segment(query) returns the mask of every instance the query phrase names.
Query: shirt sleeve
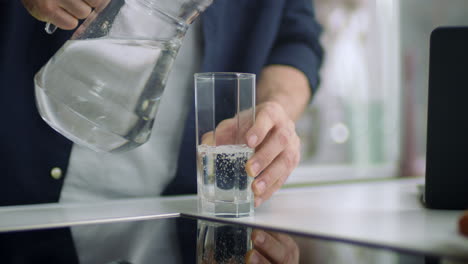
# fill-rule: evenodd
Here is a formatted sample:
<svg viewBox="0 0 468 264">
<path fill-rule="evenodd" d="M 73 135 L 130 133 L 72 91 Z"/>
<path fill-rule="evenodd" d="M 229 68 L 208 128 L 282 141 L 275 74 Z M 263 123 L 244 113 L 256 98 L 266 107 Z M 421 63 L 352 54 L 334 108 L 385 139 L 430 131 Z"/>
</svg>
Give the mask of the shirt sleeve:
<svg viewBox="0 0 468 264">
<path fill-rule="evenodd" d="M 312 0 L 287 0 L 284 9 L 280 27 L 274 44 L 268 60 L 268 64 L 278 64 L 292 66 L 303 72 L 307 76 L 313 95 L 319 84 L 319 71 L 323 58 L 323 51 L 319 39 L 322 29 L 318 22 L 316 21 L 312 4 Z"/>
</svg>

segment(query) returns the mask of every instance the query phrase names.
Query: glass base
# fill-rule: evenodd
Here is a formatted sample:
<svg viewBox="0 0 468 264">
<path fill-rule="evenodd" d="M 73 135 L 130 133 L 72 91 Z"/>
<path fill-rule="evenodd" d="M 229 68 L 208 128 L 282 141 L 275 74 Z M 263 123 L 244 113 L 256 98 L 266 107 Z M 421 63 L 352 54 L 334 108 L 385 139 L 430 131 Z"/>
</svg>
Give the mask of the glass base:
<svg viewBox="0 0 468 264">
<path fill-rule="evenodd" d="M 254 212 L 254 208 L 253 201 L 237 202 L 238 203 L 219 201 L 215 202 L 201 199 L 199 199 L 198 204 L 198 209 L 199 213 L 211 215 L 219 217 L 234 218 L 253 216 Z"/>
</svg>

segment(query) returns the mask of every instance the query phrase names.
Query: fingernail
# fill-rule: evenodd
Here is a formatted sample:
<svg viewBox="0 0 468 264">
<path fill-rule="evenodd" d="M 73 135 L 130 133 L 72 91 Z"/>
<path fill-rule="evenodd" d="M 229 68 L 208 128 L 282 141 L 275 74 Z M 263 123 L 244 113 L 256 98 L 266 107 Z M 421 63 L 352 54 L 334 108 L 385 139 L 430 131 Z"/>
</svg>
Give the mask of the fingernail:
<svg viewBox="0 0 468 264">
<path fill-rule="evenodd" d="M 260 259 L 257 252 L 253 252 L 250 256 L 248 263 L 255 264 L 260 263 Z"/>
<path fill-rule="evenodd" d="M 264 201 L 260 198 L 256 198 L 254 204 L 255 207 L 257 207 Z"/>
<path fill-rule="evenodd" d="M 250 171 L 249 176 L 254 177 L 256 177 L 258 175 L 260 168 L 260 164 L 258 162 L 254 162 L 250 167 Z"/>
<path fill-rule="evenodd" d="M 259 195 L 263 194 L 264 190 L 265 192 L 266 186 L 266 185 L 264 181 L 261 181 L 257 183 L 256 184 L 257 195 Z"/>
<path fill-rule="evenodd" d="M 256 142 L 257 144 L 258 138 L 255 134 L 253 135 L 251 135 L 248 140 L 248 143 L 249 147 L 253 147 L 251 148 L 255 147 Z"/>
<path fill-rule="evenodd" d="M 264 236 L 263 232 L 259 231 L 260 232 L 257 232 L 254 242 L 254 243 L 258 245 L 263 244 L 265 240 L 265 236 Z"/>
</svg>

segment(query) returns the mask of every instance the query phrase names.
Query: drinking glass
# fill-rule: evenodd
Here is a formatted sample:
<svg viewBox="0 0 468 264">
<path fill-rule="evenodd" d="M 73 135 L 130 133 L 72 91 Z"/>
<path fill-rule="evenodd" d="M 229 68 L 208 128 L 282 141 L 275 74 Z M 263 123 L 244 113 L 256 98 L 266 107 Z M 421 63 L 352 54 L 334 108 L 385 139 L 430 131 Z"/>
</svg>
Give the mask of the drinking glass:
<svg viewBox="0 0 468 264">
<path fill-rule="evenodd" d="M 251 185 L 253 178 L 247 175 L 246 168 L 247 161 L 253 154 L 255 150 L 247 146 L 246 134 L 255 122 L 255 75 L 246 73 L 197 73 L 195 77 L 195 90 L 197 153 L 198 201 L 200 213 L 224 217 L 239 217 L 252 215 L 254 210 Z"/>
</svg>

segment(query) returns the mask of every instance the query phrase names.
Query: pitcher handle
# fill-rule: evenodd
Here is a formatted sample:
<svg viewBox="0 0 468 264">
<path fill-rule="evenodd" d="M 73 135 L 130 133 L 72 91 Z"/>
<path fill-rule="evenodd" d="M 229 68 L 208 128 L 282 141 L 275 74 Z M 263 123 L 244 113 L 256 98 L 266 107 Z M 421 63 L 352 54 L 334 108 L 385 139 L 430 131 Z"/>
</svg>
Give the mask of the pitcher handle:
<svg viewBox="0 0 468 264">
<path fill-rule="evenodd" d="M 56 25 L 50 23 L 49 21 L 47 24 L 46 22 L 45 30 L 48 34 L 52 34 L 56 31 L 57 27 L 58 26 L 54 26 Z"/>
</svg>

